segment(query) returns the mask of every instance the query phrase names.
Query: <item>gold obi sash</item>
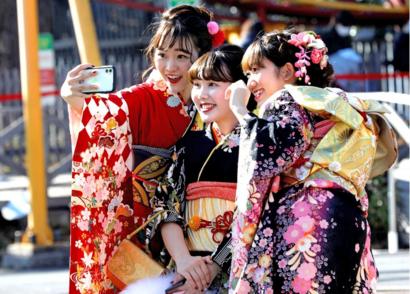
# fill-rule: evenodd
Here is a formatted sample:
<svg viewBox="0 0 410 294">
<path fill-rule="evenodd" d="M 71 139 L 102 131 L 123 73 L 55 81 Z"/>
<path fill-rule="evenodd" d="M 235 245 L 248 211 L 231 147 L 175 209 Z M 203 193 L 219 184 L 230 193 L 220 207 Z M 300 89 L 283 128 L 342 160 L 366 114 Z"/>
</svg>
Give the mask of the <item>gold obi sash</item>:
<svg viewBox="0 0 410 294">
<path fill-rule="evenodd" d="M 186 191 L 186 198 L 187 202 L 186 206 L 185 219 L 188 224 L 188 236 L 187 243 L 190 251 L 214 251 L 222 240 L 225 234 L 229 231 L 233 218 L 233 213 L 235 206 L 236 183 L 216 182 L 201 181 L 189 184 Z"/>
<path fill-rule="evenodd" d="M 360 199 L 365 193 L 365 185 L 368 179 L 382 173 L 392 165 L 397 153 L 396 141 L 394 134 L 389 128 L 388 124 L 383 118 L 383 113 L 387 111 L 377 102 L 363 101 L 340 90 L 332 88 L 324 89 L 308 86 L 295 87 L 287 84 L 286 88 L 298 104 L 311 112 L 324 118 L 323 125 L 314 126 L 325 129 L 323 131 L 319 129 L 315 130 L 315 134 L 309 134 L 311 141 L 311 146 L 302 157 L 303 164 L 287 172 L 282 180 L 288 180 L 287 184 L 293 184 L 288 179 L 293 179 L 293 183 L 302 182 L 309 186 L 314 181 L 319 184 L 328 181 L 335 183 L 338 187 L 342 187 Z M 317 131 L 323 135 L 315 137 Z"/>
</svg>

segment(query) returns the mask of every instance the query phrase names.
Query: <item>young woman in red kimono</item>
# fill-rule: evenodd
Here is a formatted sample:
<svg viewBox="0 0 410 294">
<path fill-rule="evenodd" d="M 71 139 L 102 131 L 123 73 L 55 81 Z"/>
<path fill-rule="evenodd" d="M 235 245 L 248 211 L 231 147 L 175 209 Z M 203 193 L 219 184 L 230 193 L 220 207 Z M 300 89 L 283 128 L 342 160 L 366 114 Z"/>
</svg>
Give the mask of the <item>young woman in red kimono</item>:
<svg viewBox="0 0 410 294">
<path fill-rule="evenodd" d="M 204 8 L 182 5 L 164 12 L 146 51 L 157 76 L 149 81 L 112 94 L 87 96 L 81 92 L 93 89 L 94 85 L 87 85 L 87 78 L 91 77 L 83 72 L 90 64 L 82 64 L 70 71 L 62 87 L 61 94 L 69 105 L 73 150 L 73 177 L 71 207 L 70 287 L 70 293 L 113 293 L 117 291 L 107 275 L 106 263 L 124 237 L 144 220 L 151 210 L 150 199 L 168 163 L 170 154 L 168 150 L 182 136 L 190 121 L 190 94 L 191 86 L 188 79 L 188 69 L 195 60 L 210 49 L 221 32 L 212 20 L 211 13 Z"/>
<path fill-rule="evenodd" d="M 375 115 L 381 108 L 373 103 L 350 96 L 339 89 L 327 88 L 333 72 L 331 65 L 327 63 L 327 48 L 319 36 L 312 32 L 290 33 L 267 33 L 254 42 L 245 53 L 242 65 L 248 77 L 248 94 L 246 84 L 237 83 L 232 86 L 231 108 L 242 125 L 238 170 L 237 210 L 232 226 L 232 262 L 230 278 L 230 293 L 370 293 L 374 291 L 377 272 L 371 252 L 369 225 L 367 219 L 368 198 L 364 188 L 369 177 L 382 173 L 392 164 L 391 160 L 375 161 L 381 127 Z M 260 108 L 258 117 L 247 111 L 245 102 L 251 90 Z"/>
</svg>

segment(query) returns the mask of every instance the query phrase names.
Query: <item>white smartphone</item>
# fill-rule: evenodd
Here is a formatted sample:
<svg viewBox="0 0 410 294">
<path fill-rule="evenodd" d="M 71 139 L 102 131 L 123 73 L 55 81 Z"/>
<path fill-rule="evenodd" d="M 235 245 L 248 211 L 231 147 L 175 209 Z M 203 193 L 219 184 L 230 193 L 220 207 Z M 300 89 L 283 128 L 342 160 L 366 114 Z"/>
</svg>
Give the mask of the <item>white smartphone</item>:
<svg viewBox="0 0 410 294">
<path fill-rule="evenodd" d="M 115 91 L 115 80 L 116 74 L 114 65 L 103 65 L 105 66 L 91 67 L 86 69 L 83 71 L 89 72 L 96 71 L 96 75 L 93 76 L 87 79 L 86 82 L 88 84 L 97 85 L 99 89 L 87 90 L 82 92 L 86 94 L 101 93 L 109 93 Z"/>
</svg>

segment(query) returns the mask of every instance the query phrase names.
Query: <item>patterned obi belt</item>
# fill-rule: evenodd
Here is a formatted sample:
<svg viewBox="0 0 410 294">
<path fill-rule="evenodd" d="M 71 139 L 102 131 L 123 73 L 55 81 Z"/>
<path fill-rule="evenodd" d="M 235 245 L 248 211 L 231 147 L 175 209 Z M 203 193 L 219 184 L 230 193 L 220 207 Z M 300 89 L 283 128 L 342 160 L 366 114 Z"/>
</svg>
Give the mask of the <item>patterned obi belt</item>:
<svg viewBox="0 0 410 294">
<path fill-rule="evenodd" d="M 189 226 L 188 230 L 188 247 L 190 251 L 214 251 L 222 240 L 226 232 L 228 232 L 233 219 L 233 212 L 235 208 L 236 183 L 218 182 L 212 182 L 202 181 L 189 184 L 187 188 L 186 195 L 187 204 L 186 205 L 185 219 Z"/>
<path fill-rule="evenodd" d="M 154 196 L 156 188 L 162 180 L 165 172 L 170 162 L 169 158 L 171 154 L 169 150 L 140 145 L 133 145 L 134 159 L 134 165 L 132 173 L 132 187 L 133 195 L 134 215 L 137 227 L 143 224 L 148 216 L 152 211 L 150 204 L 150 199 Z"/>
</svg>

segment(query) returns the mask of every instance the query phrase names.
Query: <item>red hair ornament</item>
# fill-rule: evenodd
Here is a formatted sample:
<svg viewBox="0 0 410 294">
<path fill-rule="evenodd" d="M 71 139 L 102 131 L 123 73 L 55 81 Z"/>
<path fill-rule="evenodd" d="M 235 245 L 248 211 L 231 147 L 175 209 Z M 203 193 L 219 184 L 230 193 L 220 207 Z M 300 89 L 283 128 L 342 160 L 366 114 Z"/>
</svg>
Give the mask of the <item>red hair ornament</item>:
<svg viewBox="0 0 410 294">
<path fill-rule="evenodd" d="M 225 41 L 225 36 L 222 30 L 220 30 L 220 28 L 218 24 L 214 21 L 210 21 L 207 25 L 208 31 L 211 36 L 212 40 L 212 47 L 214 48 L 218 47 L 224 43 Z"/>
</svg>

